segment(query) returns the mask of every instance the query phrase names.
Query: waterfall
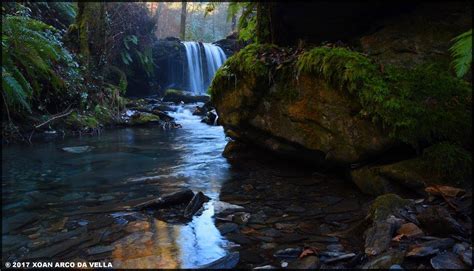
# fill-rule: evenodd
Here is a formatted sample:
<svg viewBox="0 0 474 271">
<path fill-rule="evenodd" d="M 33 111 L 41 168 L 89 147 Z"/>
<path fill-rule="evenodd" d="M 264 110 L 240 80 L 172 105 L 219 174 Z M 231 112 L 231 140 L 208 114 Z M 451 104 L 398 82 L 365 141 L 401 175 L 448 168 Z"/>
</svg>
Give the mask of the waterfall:
<svg viewBox="0 0 474 271">
<path fill-rule="evenodd" d="M 226 56 L 220 47 L 209 43 L 187 42 L 183 42 L 186 49 L 186 53 L 188 73 L 188 89 L 197 95 L 205 94 L 218 68 L 223 64 L 226 59 Z"/>
</svg>

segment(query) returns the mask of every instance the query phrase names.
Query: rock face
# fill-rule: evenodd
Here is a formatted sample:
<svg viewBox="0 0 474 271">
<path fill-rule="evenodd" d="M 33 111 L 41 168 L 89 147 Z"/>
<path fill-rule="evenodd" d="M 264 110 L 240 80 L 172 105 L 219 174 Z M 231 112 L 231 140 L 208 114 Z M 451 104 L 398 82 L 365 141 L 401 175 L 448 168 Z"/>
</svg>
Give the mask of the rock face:
<svg viewBox="0 0 474 271">
<path fill-rule="evenodd" d="M 460 4 L 444 9 L 442 5 L 417 5 L 407 9 L 398 9 L 383 22 L 377 21 L 378 29 L 369 31 L 365 27 L 351 30 L 354 38 L 348 41 L 355 50 L 340 49 L 331 44 L 321 47 L 321 51 L 329 51 L 327 57 L 311 57 L 312 49 L 305 48 L 305 53 L 295 50 L 279 48 L 271 45 L 249 45 L 231 58 L 226 63 L 218 72 L 211 86 L 212 101 L 227 135 L 237 141 L 264 148 L 289 158 L 295 158 L 326 167 L 342 166 L 347 168 L 382 156 L 389 150 L 404 141 L 403 136 L 395 137 L 385 125 L 367 112 L 373 110 L 382 114 L 379 106 L 390 98 L 384 94 L 373 104 L 367 100 L 367 95 L 384 91 L 382 85 L 387 84 L 387 93 L 396 89 L 386 71 L 385 65 L 401 70 L 431 61 L 445 65 L 443 69 L 450 69 L 445 64 L 449 57 L 449 49 L 454 33 L 461 33 L 470 27 L 469 18 L 470 11 L 459 13 L 466 7 Z M 363 173 L 353 172 L 352 177 L 360 187 L 371 188 L 368 194 L 377 195 L 390 192 L 396 192 L 391 179 L 398 178 L 416 187 L 424 184 L 422 180 L 397 175 L 397 169 L 383 167 L 384 175 L 371 168 L 365 168 Z M 459 18 L 451 24 L 441 23 L 437 18 L 458 14 Z M 367 182 L 363 178 L 367 173 L 373 177 Z M 427 19 L 428 23 L 419 21 L 420 16 Z M 393 126 L 404 125 L 402 119 Z M 423 25 L 429 25 L 429 31 L 424 29 Z M 399 118 L 395 112 L 390 118 Z M 415 140 L 424 140 L 423 135 Z M 359 50 L 356 54 L 347 53 Z M 382 10 L 387 7 L 378 5 Z"/>
</svg>

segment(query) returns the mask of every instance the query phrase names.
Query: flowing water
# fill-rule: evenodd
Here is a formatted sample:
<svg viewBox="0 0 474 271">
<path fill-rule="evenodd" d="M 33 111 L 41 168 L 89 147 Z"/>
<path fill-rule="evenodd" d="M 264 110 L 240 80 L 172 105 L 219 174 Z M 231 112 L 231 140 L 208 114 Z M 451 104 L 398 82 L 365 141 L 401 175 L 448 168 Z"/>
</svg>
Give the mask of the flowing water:
<svg viewBox="0 0 474 271">
<path fill-rule="evenodd" d="M 194 268 L 216 260 L 236 249 L 241 252 L 239 267 L 246 268 L 268 264 L 281 264 L 272 255 L 278 249 L 303 246 L 303 242 L 314 247 L 326 248 L 320 236 L 332 231 L 347 229 L 353 222 L 363 218 L 366 198 L 355 192 L 356 188 L 340 179 L 316 173 L 312 170 L 274 161 L 272 156 L 250 156 L 237 161 L 224 159 L 221 154 L 227 142 L 221 126 L 211 126 L 200 122 L 200 118 L 191 114 L 194 105 L 174 106 L 174 112 L 169 112 L 183 128 L 164 131 L 157 127 L 106 130 L 100 136 L 39 141 L 32 146 L 20 145 L 4 146 L 2 154 L 2 261 L 45 259 L 57 261 L 90 261 L 111 262 L 115 268 Z M 201 191 L 211 199 L 189 222 L 177 219 L 184 206 L 177 207 L 176 211 L 113 211 L 114 207 L 139 199 L 156 197 L 190 187 L 194 192 Z M 244 206 L 251 215 L 248 224 L 239 226 L 239 230 L 221 235 L 220 227 L 227 225 L 214 214 L 217 201 L 223 201 Z M 64 152 L 63 147 L 90 146 L 85 153 Z M 347 251 L 351 246 L 347 242 L 342 243 Z M 100 212 L 89 212 L 98 208 Z"/>
<path fill-rule="evenodd" d="M 208 88 L 217 69 L 223 64 L 226 59 L 226 56 L 221 48 L 215 45 L 208 43 L 201 43 L 188 41 L 190 42 L 183 42 L 186 49 L 186 53 L 188 72 L 188 78 L 189 90 L 196 94 L 205 94 L 207 89 Z"/>
</svg>

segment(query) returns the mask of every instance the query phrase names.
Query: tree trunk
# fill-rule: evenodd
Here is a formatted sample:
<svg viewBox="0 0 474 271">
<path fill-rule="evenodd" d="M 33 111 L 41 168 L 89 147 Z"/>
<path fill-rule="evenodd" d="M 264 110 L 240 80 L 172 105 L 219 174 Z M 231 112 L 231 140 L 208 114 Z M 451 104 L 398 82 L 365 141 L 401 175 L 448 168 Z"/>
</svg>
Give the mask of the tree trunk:
<svg viewBox="0 0 474 271">
<path fill-rule="evenodd" d="M 155 17 L 156 27 L 156 36 L 160 37 L 161 36 L 161 32 L 158 30 L 162 28 L 161 27 L 159 24 L 160 17 L 162 12 L 162 10 L 164 3 L 159 2 L 155 3 L 158 5 L 154 16 Z"/>
<path fill-rule="evenodd" d="M 185 40 L 186 23 L 187 9 L 187 2 L 182 2 L 181 18 L 180 29 L 180 36 L 181 40 Z"/>
<path fill-rule="evenodd" d="M 257 42 L 262 43 L 273 43 L 272 18 L 272 2 L 257 2 L 257 17 L 256 34 Z"/>
</svg>

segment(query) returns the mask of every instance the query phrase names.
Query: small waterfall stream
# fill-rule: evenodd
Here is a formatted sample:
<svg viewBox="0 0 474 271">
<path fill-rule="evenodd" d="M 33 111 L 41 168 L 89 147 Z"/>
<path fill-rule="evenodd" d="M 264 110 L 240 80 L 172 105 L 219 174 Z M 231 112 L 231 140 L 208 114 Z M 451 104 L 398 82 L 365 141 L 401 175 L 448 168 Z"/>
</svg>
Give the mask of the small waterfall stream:
<svg viewBox="0 0 474 271">
<path fill-rule="evenodd" d="M 205 94 L 218 68 L 223 64 L 226 59 L 226 56 L 220 47 L 209 43 L 201 43 L 188 41 L 183 43 L 186 49 L 186 53 L 188 73 L 188 89 L 197 95 Z"/>
</svg>

